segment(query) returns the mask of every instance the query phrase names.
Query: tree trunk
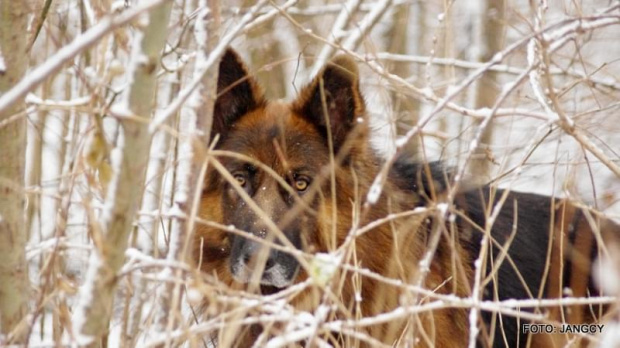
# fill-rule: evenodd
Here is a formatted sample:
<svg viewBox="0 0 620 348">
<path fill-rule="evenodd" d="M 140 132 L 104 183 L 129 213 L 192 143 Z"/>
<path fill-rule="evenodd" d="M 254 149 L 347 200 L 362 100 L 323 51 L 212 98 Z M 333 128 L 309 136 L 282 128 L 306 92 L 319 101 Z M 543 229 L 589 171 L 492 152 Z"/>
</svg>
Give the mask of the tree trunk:
<svg viewBox="0 0 620 348">
<path fill-rule="evenodd" d="M 411 18 L 411 9 L 409 4 L 402 4 L 395 7 L 392 16 L 391 26 L 385 37 L 387 42 L 387 51 L 391 53 L 402 54 L 407 54 L 422 55 L 424 45 L 425 21 L 425 4 L 421 2 L 415 5 L 416 9 L 414 13 L 415 19 Z M 416 125 L 419 119 L 420 105 L 420 101 L 405 93 L 396 90 L 392 92 L 392 98 L 394 105 L 394 113 L 396 116 L 396 125 L 395 123 L 396 136 L 403 136 L 410 129 Z M 406 79 L 411 75 L 410 63 L 403 63 L 395 62 L 388 66 L 390 72 Z M 420 147 L 421 136 L 417 135 L 406 144 L 406 152 L 424 159 L 424 155 L 419 153 Z M 409 32 L 409 20 L 413 20 L 418 29 L 411 35 Z M 417 64 L 414 69 L 416 75 L 421 76 L 422 69 Z"/>
<path fill-rule="evenodd" d="M 105 208 L 102 214 L 101 231 L 93 231 L 93 239 L 97 240 L 97 233 L 101 234 L 101 244 L 92 252 L 86 279 L 81 291 L 80 301 L 74 317 L 75 331 L 79 333 L 80 344 L 86 344 L 90 347 L 99 347 L 103 337 L 107 331 L 118 281 L 116 274 L 125 260 L 125 254 L 136 211 L 141 201 L 149 152 L 150 138 L 148 123 L 143 121 L 150 118 L 155 103 L 154 98 L 157 85 L 157 75 L 161 53 L 166 37 L 172 3 L 168 2 L 150 11 L 148 25 L 139 28 L 135 42 L 138 46 L 134 47 L 128 71 L 130 84 L 127 88 L 124 100 L 116 104 L 112 108 L 120 119 L 122 135 L 119 148 L 115 149 L 112 157 L 114 172 L 114 176 L 107 193 Z"/>
<path fill-rule="evenodd" d="M 499 52 L 502 48 L 504 32 L 504 14 L 505 0 L 481 0 L 479 13 L 474 17 L 475 29 L 473 34 L 474 38 L 474 50 L 477 55 L 474 60 L 481 62 L 489 61 L 495 53 Z M 474 178 L 478 178 L 485 183 L 489 181 L 493 162 L 493 158 L 489 147 L 492 141 L 493 130 L 492 123 L 484 131 L 480 139 L 480 145 L 474 154 L 473 159 L 469 166 L 470 172 Z M 475 108 L 492 108 L 500 92 L 499 85 L 497 79 L 498 72 L 487 71 L 478 80 L 475 88 L 473 106 Z"/>
<path fill-rule="evenodd" d="M 26 116 L 17 114 L 24 111 L 23 99 L 0 113 L 0 139 L 1 143 L 0 158 L 0 334 L 4 335 L 11 341 L 16 343 L 23 342 L 25 338 L 25 325 L 22 321 L 28 310 L 29 283 L 25 255 L 25 246 L 27 239 L 24 208 L 25 204 L 24 175 L 26 137 Z M 27 26 L 29 10 L 26 1 L 1 0 L 0 5 L 0 95 L 4 94 L 23 77 L 27 64 Z"/>
</svg>

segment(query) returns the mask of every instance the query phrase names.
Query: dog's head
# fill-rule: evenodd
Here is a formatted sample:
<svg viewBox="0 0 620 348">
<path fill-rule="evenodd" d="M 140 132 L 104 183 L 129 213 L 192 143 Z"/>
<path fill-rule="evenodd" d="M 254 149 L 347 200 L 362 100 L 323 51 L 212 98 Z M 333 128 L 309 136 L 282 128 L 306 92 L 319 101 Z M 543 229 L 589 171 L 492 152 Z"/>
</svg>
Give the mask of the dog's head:
<svg viewBox="0 0 620 348">
<path fill-rule="evenodd" d="M 242 283 L 258 282 L 263 285 L 281 288 L 294 283 L 300 267 L 298 256 L 283 249 L 311 252 L 335 241 L 335 237 L 326 235 L 321 231 L 331 230 L 331 214 L 325 212 L 334 210 L 331 189 L 342 179 L 333 173 L 343 171 L 363 155 L 366 148 L 368 128 L 365 116 L 365 106 L 359 91 L 357 66 L 351 58 L 339 57 L 328 63 L 309 85 L 303 88 L 298 98 L 291 103 L 266 100 L 259 86 L 234 50 L 228 50 L 222 58 L 219 69 L 218 92 L 212 124 L 211 141 L 217 140 L 218 159 L 223 168 L 208 177 L 205 192 L 211 195 L 217 192 L 221 213 L 221 223 L 233 226 L 247 234 L 228 233 L 229 267 L 235 280 Z"/>
</svg>

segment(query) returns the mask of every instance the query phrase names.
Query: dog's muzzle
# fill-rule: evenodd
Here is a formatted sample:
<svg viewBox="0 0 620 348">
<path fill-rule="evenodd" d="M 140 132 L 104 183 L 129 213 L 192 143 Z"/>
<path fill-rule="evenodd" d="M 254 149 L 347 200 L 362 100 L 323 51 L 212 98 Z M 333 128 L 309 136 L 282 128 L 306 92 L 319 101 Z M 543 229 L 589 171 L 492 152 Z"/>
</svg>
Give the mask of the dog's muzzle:
<svg viewBox="0 0 620 348">
<path fill-rule="evenodd" d="M 280 250 L 268 250 L 267 247 L 259 243 L 240 237 L 239 236 L 233 245 L 231 256 L 231 271 L 235 280 L 241 283 L 248 283 L 255 279 L 254 275 L 258 270 L 262 269 L 262 274 L 259 279 L 261 285 L 273 286 L 279 288 L 287 287 L 293 283 L 299 268 L 299 264 L 295 257 L 292 255 Z M 262 268 L 260 253 L 268 253 Z"/>
</svg>

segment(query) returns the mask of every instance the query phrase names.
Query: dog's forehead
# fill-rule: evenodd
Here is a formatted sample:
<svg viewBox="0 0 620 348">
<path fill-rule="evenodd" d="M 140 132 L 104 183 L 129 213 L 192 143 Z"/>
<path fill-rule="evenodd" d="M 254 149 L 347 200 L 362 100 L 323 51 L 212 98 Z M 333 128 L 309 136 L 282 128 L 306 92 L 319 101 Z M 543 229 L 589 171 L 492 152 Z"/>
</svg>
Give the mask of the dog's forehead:
<svg viewBox="0 0 620 348">
<path fill-rule="evenodd" d="M 273 100 L 266 105 L 245 115 L 233 125 L 231 132 L 223 144 L 222 149 L 238 152 L 256 159 L 264 163 L 270 163 L 277 162 L 278 157 L 284 155 L 289 162 L 313 160 L 320 163 L 321 158 L 317 158 L 317 153 L 324 153 L 325 160 L 329 159 L 325 150 L 327 145 L 314 126 L 291 110 L 290 104 Z"/>
</svg>

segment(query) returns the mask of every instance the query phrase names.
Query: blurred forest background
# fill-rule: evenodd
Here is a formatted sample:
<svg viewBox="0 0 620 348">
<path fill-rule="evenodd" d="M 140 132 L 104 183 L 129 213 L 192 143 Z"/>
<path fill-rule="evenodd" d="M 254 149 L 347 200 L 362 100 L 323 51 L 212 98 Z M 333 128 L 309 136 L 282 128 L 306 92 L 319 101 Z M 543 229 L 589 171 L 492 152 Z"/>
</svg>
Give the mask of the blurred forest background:
<svg viewBox="0 0 620 348">
<path fill-rule="evenodd" d="M 455 166 L 472 183 L 494 183 L 517 190 L 568 197 L 620 221 L 620 2 L 607 0 L 390 0 L 368 1 L 290 0 L 286 1 L 156 0 L 0 0 L 0 346 L 61 347 L 73 345 L 119 347 L 210 346 L 205 336 L 221 328 L 228 319 L 201 321 L 197 306 L 205 296 L 216 296 L 212 284 L 203 283 L 187 260 L 192 228 L 197 222 L 194 202 L 201 157 L 208 153 L 203 134 L 210 126 L 218 59 L 229 44 L 241 53 L 270 98 L 292 99 L 326 61 L 338 53 L 354 56 L 362 70 L 362 86 L 374 130 L 373 145 L 387 157 L 404 148 L 420 161 L 441 160 Z M 304 316 L 284 311 L 281 303 L 274 302 L 262 307 L 266 320 L 294 322 L 291 333 L 314 322 Z M 229 296 L 216 301 L 249 306 L 252 301 Z M 291 342 L 269 342 L 274 347 Z"/>
</svg>

